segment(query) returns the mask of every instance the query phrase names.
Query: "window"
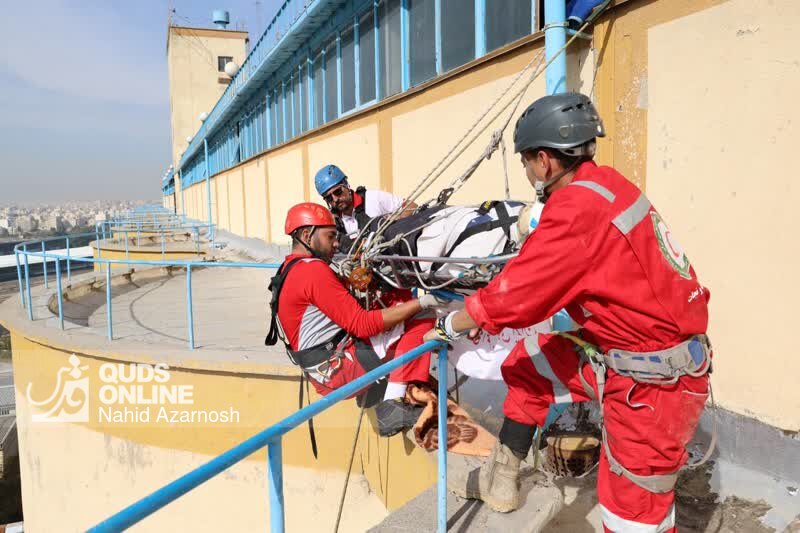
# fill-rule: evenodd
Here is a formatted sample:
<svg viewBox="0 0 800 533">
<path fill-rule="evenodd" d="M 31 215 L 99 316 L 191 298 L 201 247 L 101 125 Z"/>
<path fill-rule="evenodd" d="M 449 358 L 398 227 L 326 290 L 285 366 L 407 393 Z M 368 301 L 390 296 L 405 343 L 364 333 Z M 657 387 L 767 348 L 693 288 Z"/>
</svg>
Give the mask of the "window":
<svg viewBox="0 0 800 533">
<path fill-rule="evenodd" d="M 323 88 L 322 54 L 318 53 L 313 61 L 313 67 L 312 71 L 313 77 L 313 82 L 314 102 L 313 100 L 314 124 L 315 127 L 322 125 L 324 123 L 323 114 L 323 101 L 324 95 Z"/>
<path fill-rule="evenodd" d="M 375 100 L 375 41 L 374 20 L 375 19 L 371 8 L 367 15 L 362 18 L 359 23 L 359 61 L 360 105 Z"/>
<path fill-rule="evenodd" d="M 230 56 L 218 56 L 218 71 L 221 72 L 225 72 L 225 66 L 228 62 L 232 62 L 233 58 Z"/>
<path fill-rule="evenodd" d="M 381 78 L 381 97 L 389 96 L 400 92 L 401 88 L 400 32 L 400 0 L 383 0 L 379 6 L 380 54 Z"/>
<path fill-rule="evenodd" d="M 271 146 L 275 146 L 278 142 L 278 131 L 277 126 L 278 122 L 277 117 L 277 95 L 276 91 L 273 91 L 270 98 L 270 126 Z"/>
<path fill-rule="evenodd" d="M 300 68 L 300 88 L 301 98 L 300 103 L 301 125 L 301 129 L 303 132 L 310 129 L 309 112 L 308 98 L 309 94 L 309 85 L 307 73 L 309 67 L 307 63 Z"/>
<path fill-rule="evenodd" d="M 294 76 L 293 85 L 293 130 L 294 136 L 300 135 L 302 131 L 301 124 L 301 93 L 302 87 L 299 70 Z"/>
<path fill-rule="evenodd" d="M 277 108 L 277 113 L 276 128 L 277 126 L 276 145 L 281 143 L 285 140 L 284 133 L 285 132 L 284 125 L 284 93 L 282 84 L 276 88 Z"/>
<path fill-rule="evenodd" d="M 486 41 L 487 51 L 491 51 L 531 33 L 532 29 L 532 0 L 506 0 L 502 1 L 486 1 Z"/>
<path fill-rule="evenodd" d="M 337 49 L 335 40 L 328 45 L 325 52 L 325 122 L 333 120 L 338 117 L 338 87 L 337 64 Z"/>
<path fill-rule="evenodd" d="M 410 34 L 409 44 L 410 50 L 410 65 L 411 85 L 418 85 L 436 76 L 435 45 L 435 19 L 434 2 L 430 0 L 409 0 Z"/>
<path fill-rule="evenodd" d="M 475 17 L 474 0 L 446 0 L 441 3 L 442 45 L 442 67 L 444 71 L 453 69 L 475 59 Z"/>
<path fill-rule="evenodd" d="M 354 108 L 356 104 L 355 97 L 355 53 L 354 32 L 351 28 L 341 34 L 341 83 L 342 113 L 346 113 Z"/>
</svg>

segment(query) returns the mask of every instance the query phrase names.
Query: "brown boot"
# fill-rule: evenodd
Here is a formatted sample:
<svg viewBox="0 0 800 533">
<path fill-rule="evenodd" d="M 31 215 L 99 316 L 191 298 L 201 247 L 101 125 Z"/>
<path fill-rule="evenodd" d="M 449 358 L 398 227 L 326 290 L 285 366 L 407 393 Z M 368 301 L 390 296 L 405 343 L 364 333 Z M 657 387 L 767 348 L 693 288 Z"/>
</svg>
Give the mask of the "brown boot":
<svg viewBox="0 0 800 533">
<path fill-rule="evenodd" d="M 493 511 L 505 513 L 518 509 L 520 503 L 520 484 L 519 475 L 521 459 L 516 456 L 509 448 L 498 441 L 485 463 L 480 467 L 469 472 L 465 479 L 458 480 L 456 475 L 449 485 L 451 491 L 463 498 L 483 500 Z"/>
</svg>

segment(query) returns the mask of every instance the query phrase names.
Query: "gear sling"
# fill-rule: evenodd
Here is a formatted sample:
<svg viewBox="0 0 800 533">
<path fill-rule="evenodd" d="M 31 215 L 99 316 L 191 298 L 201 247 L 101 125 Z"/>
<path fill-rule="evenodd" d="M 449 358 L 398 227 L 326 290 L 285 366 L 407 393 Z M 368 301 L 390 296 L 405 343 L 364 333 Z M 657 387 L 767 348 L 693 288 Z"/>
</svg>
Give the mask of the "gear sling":
<svg viewBox="0 0 800 533">
<path fill-rule="evenodd" d="M 269 330 L 265 339 L 265 345 L 274 346 L 279 339 L 283 342 L 290 361 L 301 368 L 301 375 L 299 393 L 299 407 L 303 408 L 303 381 L 309 379 L 308 372 L 312 370 L 328 377 L 338 370 L 340 360 L 344 355 L 343 350 L 351 338 L 345 330 L 341 330 L 329 340 L 314 346 L 299 350 L 293 350 L 284 335 L 278 321 L 278 312 L 280 295 L 289 273 L 296 264 L 304 258 L 294 258 L 280 267 L 275 275 L 271 279 L 268 287 L 272 294 L 270 302 L 271 317 Z M 353 340 L 355 357 L 364 370 L 368 372 L 380 366 L 382 362 L 369 343 L 357 338 Z M 382 399 L 387 383 L 387 378 L 383 377 L 355 399 L 359 407 L 373 407 Z M 317 458 L 317 450 L 313 419 L 309 419 L 309 432 L 313 453 Z M 306 381 L 306 390 L 310 400 L 309 384 Z"/>
</svg>

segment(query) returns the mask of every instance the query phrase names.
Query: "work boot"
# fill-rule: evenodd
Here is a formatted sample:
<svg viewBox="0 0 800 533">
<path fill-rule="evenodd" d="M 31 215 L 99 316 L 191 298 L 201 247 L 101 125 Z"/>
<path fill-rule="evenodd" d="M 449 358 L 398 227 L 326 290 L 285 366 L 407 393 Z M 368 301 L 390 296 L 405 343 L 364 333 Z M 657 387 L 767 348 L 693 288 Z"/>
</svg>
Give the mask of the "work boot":
<svg viewBox="0 0 800 533">
<path fill-rule="evenodd" d="M 521 459 L 514 454 L 511 449 L 498 441 L 485 463 L 479 468 L 469 472 L 465 481 L 460 483 L 453 479 L 454 483 L 448 483 L 450 490 L 462 498 L 483 500 L 493 511 L 505 513 L 518 509 L 520 503 L 520 482 L 519 475 Z"/>
<path fill-rule="evenodd" d="M 416 406 L 408 403 L 400 399 L 391 399 L 389 400 L 384 400 L 375 407 L 379 433 L 383 437 L 389 437 L 413 426 L 418 419 L 423 409 L 421 406 Z"/>
</svg>

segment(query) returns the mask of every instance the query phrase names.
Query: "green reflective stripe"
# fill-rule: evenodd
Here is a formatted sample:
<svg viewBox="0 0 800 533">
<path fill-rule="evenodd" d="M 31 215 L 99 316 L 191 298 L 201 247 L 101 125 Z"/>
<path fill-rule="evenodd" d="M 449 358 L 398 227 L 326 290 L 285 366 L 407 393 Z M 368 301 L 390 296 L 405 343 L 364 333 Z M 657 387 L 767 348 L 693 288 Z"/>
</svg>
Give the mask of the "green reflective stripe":
<svg viewBox="0 0 800 533">
<path fill-rule="evenodd" d="M 650 202 L 644 194 L 641 194 L 634 203 L 613 219 L 612 223 L 624 234 L 628 234 L 634 227 L 646 217 L 652 207 Z"/>
<path fill-rule="evenodd" d="M 613 203 L 615 200 L 615 195 L 605 187 L 597 183 L 590 181 L 575 181 L 569 184 L 584 187 L 593 191 L 597 193 L 608 201 Z"/>
</svg>

